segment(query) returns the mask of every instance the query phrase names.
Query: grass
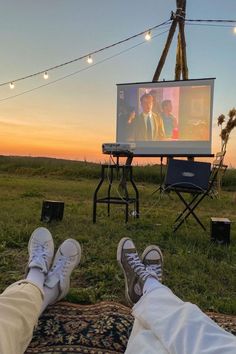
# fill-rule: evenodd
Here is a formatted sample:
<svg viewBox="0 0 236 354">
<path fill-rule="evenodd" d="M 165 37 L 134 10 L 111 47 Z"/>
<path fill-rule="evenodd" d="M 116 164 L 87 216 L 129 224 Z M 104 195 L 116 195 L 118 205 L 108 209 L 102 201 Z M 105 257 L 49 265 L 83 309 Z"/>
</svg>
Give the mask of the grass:
<svg viewBox="0 0 236 354">
<path fill-rule="evenodd" d="M 37 158 L 29 157 L 17 157 L 1 156 L 0 154 L 0 173 L 5 173 L 14 175 L 31 176 L 52 177 L 77 180 L 82 178 L 91 179 L 98 179 L 100 175 L 100 165 L 98 164 L 88 162 L 74 161 L 59 159 L 46 158 L 42 157 Z M 160 166 L 156 164 L 157 165 L 135 166 L 134 174 L 136 182 L 141 182 L 158 184 L 160 181 Z M 223 179 L 223 187 L 228 190 L 236 190 L 236 173 L 235 169 L 228 169 Z M 165 172 L 165 166 L 163 166 L 163 172 Z"/>
<path fill-rule="evenodd" d="M 159 194 L 151 195 L 158 185 L 151 182 L 153 176 L 158 175 L 157 168 L 150 166 L 142 168 L 138 167 L 134 170 L 140 194 L 141 214 L 139 220 L 130 218 L 129 224 L 124 224 L 124 207 L 112 206 L 110 219 L 106 214 L 106 207 L 99 205 L 96 225 L 92 224 L 92 196 L 98 181 L 100 169 L 98 165 L 92 164 L 50 159 L 16 158 L 0 157 L 0 203 L 1 207 L 0 220 L 0 288 L 1 292 L 6 286 L 22 277 L 27 263 L 27 244 L 31 233 L 37 226 L 47 226 L 52 233 L 57 247 L 66 238 L 72 237 L 80 241 L 83 251 L 81 264 L 73 273 L 70 292 L 66 300 L 82 303 L 93 303 L 103 300 L 114 300 L 125 304 L 123 275 L 116 262 L 116 247 L 121 237 L 127 236 L 132 238 L 140 252 L 149 244 L 158 244 L 163 250 L 165 262 L 164 282 L 183 300 L 194 302 L 204 310 L 213 310 L 230 314 L 236 314 L 236 305 L 235 258 L 236 254 L 235 205 L 235 193 L 228 189 L 235 190 L 235 172 L 232 171 L 230 178 L 220 199 L 205 200 L 197 210 L 197 214 L 209 230 L 205 234 L 191 217 L 176 234 L 172 233 L 171 225 L 182 206 L 174 195 L 170 198 L 166 195 L 161 198 Z M 209 236 L 210 216 L 229 218 L 232 222 L 231 229 L 231 243 L 229 247 L 212 244 Z M 43 199 L 63 200 L 65 204 L 64 218 L 61 222 L 41 223 L 40 218 Z M 149 174 L 150 183 L 145 182 Z"/>
</svg>

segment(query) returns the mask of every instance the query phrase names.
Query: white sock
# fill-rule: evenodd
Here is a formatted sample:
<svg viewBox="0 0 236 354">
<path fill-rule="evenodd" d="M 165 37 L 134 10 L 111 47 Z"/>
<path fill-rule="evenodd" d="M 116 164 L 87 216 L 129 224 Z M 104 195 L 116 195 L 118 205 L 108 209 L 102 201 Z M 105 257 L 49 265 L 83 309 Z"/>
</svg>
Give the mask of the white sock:
<svg viewBox="0 0 236 354">
<path fill-rule="evenodd" d="M 29 282 L 30 281 L 40 288 L 43 292 L 43 287 L 45 279 L 45 275 L 39 268 L 33 267 L 31 268 L 30 268 L 29 272 L 26 278 Z"/>
<path fill-rule="evenodd" d="M 47 307 L 47 306 L 55 302 L 59 295 L 59 282 L 52 288 L 50 288 L 46 286 L 43 287 L 44 296 L 44 300 L 42 305 L 40 315 Z"/>
<path fill-rule="evenodd" d="M 147 278 L 144 284 L 143 291 L 143 295 L 148 293 L 154 289 L 160 287 L 164 286 L 155 278 L 151 276 Z"/>
</svg>

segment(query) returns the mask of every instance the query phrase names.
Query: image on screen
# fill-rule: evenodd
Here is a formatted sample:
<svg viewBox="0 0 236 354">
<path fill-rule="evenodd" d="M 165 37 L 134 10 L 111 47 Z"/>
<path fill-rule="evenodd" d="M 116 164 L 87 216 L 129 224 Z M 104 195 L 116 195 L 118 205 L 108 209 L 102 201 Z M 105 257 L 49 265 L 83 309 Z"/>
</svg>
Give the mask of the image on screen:
<svg viewBox="0 0 236 354">
<path fill-rule="evenodd" d="M 127 84 L 121 84 L 117 85 L 117 131 L 116 142 L 134 142 L 136 145 L 135 152 L 139 154 L 172 154 L 176 153 L 183 154 L 211 154 L 212 114 L 214 79 L 203 79 L 199 80 L 194 80 Z"/>
</svg>

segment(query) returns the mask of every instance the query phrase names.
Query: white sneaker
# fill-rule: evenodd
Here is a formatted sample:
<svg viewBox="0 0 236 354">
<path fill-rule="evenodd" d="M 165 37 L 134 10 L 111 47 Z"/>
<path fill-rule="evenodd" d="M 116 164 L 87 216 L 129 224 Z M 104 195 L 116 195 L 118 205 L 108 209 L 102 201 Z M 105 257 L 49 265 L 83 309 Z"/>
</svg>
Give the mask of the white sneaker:
<svg viewBox="0 0 236 354">
<path fill-rule="evenodd" d="M 39 227 L 33 231 L 28 244 L 29 260 L 26 271 L 26 275 L 28 273 L 30 268 L 38 268 L 45 274 L 47 274 L 52 262 L 53 257 L 54 253 L 54 245 L 52 236 L 48 229 L 43 227 Z"/>
<path fill-rule="evenodd" d="M 46 278 L 44 285 L 50 288 L 54 288 L 58 283 L 59 291 L 59 297 L 53 302 L 56 302 L 65 297 L 69 290 L 70 286 L 70 276 L 74 268 L 79 264 L 81 257 L 81 248 L 80 243 L 73 239 L 67 239 L 62 243 L 57 252 L 54 259 L 53 264 Z"/>
</svg>

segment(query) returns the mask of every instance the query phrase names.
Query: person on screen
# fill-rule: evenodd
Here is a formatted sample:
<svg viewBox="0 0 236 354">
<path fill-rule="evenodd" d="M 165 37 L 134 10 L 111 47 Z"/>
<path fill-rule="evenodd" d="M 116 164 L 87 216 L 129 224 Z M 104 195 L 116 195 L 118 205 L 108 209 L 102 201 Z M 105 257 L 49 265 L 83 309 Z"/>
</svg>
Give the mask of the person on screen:
<svg viewBox="0 0 236 354">
<path fill-rule="evenodd" d="M 161 104 L 162 108 L 162 113 L 161 113 L 163 121 L 166 137 L 167 138 L 176 138 L 177 122 L 176 118 L 175 118 L 171 112 L 172 112 L 172 108 L 173 109 L 171 100 L 167 99 L 168 100 L 163 100 Z"/>
<path fill-rule="evenodd" d="M 161 113 L 161 106 L 159 101 L 157 97 L 158 97 L 158 95 L 157 90 L 153 89 L 148 93 L 153 97 L 153 110 L 152 108 L 153 112 L 154 112 L 160 115 Z"/>
<path fill-rule="evenodd" d="M 145 94 L 141 96 L 140 100 L 142 108 L 142 113 L 135 118 L 134 125 L 135 140 L 144 141 L 150 141 L 161 140 L 165 138 L 165 132 L 164 128 L 163 121 L 159 114 L 153 112 L 153 108 L 154 100 L 152 94 Z"/>
</svg>

